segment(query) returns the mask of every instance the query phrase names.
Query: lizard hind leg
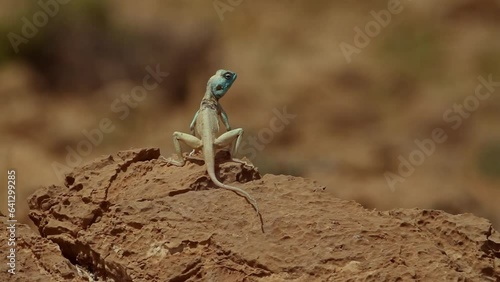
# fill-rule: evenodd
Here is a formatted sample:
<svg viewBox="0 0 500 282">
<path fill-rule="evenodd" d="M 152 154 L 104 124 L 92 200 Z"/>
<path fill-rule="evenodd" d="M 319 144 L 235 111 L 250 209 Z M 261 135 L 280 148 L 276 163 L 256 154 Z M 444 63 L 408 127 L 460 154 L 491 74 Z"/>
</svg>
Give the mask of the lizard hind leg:
<svg viewBox="0 0 500 282">
<path fill-rule="evenodd" d="M 219 148 L 225 147 L 231 145 L 230 152 L 230 153 L 232 160 L 238 162 L 246 164 L 245 162 L 234 158 L 238 152 L 242 140 L 243 132 L 244 132 L 242 128 L 237 128 L 224 133 L 220 136 L 214 141 L 214 145 Z"/>
<path fill-rule="evenodd" d="M 190 134 L 179 132 L 174 132 L 173 135 L 173 141 L 178 160 L 176 160 L 172 158 L 167 159 L 168 164 L 174 165 L 177 166 L 183 166 L 185 162 L 185 161 L 182 154 L 182 149 L 180 144 L 180 140 L 181 141 L 190 147 L 194 149 L 198 149 L 202 147 L 202 141 L 196 137 Z"/>
<path fill-rule="evenodd" d="M 243 133 L 243 129 L 239 128 L 237 128 L 224 133 L 220 136 L 214 141 L 214 145 L 219 148 L 225 147 L 231 145 L 231 150 L 230 152 L 232 156 L 237 154 L 241 141 Z"/>
</svg>

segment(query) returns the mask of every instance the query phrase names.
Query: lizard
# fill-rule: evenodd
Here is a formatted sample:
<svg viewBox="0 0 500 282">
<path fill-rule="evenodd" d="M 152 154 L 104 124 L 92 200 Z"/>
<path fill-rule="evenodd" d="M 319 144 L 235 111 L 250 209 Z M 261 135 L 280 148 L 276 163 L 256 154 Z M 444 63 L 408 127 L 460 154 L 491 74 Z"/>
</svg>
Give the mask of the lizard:
<svg viewBox="0 0 500 282">
<path fill-rule="evenodd" d="M 235 161 L 243 162 L 233 158 L 237 153 L 243 134 L 243 128 L 231 129 L 227 115 L 219 101 L 227 92 L 237 78 L 237 73 L 228 70 L 220 69 L 208 80 L 205 94 L 200 104 L 200 109 L 196 112 L 190 125 L 191 134 L 184 133 L 175 131 L 173 134 L 173 142 L 176 153 L 177 160 L 173 158 L 165 159 L 169 165 L 182 166 L 186 163 L 182 153 L 180 141 L 194 149 L 192 153 L 201 150 L 207 171 L 210 178 L 215 185 L 224 189 L 230 190 L 245 198 L 254 208 L 260 220 L 262 233 L 264 232 L 263 221 L 257 203 L 254 198 L 245 191 L 239 188 L 225 184 L 218 180 L 215 174 L 215 149 L 225 147 L 231 144 L 230 151 L 231 158 Z M 216 137 L 219 131 L 219 117 L 225 125 L 227 131 L 218 137 Z"/>
</svg>

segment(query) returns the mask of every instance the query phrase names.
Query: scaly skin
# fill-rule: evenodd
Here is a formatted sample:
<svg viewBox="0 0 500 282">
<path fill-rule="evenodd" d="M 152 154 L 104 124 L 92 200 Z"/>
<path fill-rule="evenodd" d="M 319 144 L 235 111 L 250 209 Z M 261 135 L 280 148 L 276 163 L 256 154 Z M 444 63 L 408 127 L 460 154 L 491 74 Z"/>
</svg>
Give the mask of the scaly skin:
<svg viewBox="0 0 500 282">
<path fill-rule="evenodd" d="M 174 146 L 179 160 L 169 159 L 167 161 L 170 165 L 183 166 L 185 163 L 180 144 L 181 141 L 196 150 L 202 150 L 203 156 L 209 176 L 214 183 L 219 187 L 233 191 L 242 196 L 254 207 L 260 219 L 262 232 L 264 232 L 262 216 L 259 211 L 257 203 L 254 198 L 242 189 L 224 184 L 217 179 L 215 173 L 215 149 L 225 147 L 233 144 L 236 138 L 235 146 L 231 146 L 231 156 L 236 155 L 243 133 L 243 129 L 239 128 L 231 130 L 227 115 L 220 104 L 219 99 L 223 97 L 229 89 L 237 77 L 236 73 L 225 70 L 219 70 L 208 81 L 205 95 L 201 101 L 200 108 L 196 113 L 190 126 L 191 134 L 179 132 L 173 132 L 173 138 Z M 217 138 L 219 130 L 219 116 L 228 130 Z"/>
</svg>

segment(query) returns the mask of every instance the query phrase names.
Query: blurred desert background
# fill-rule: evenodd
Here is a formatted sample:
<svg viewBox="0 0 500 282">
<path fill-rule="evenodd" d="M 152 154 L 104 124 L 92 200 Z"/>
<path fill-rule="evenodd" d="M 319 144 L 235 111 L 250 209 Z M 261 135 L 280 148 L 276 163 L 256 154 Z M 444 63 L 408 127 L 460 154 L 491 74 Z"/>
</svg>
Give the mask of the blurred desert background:
<svg viewBox="0 0 500 282">
<path fill-rule="evenodd" d="M 28 223 L 26 199 L 37 187 L 61 182 L 59 164 L 69 167 L 70 150 L 84 151 L 74 163 L 85 163 L 99 156 L 137 147 L 160 147 L 163 156 L 173 154 L 172 131 L 189 132 L 189 125 L 204 93 L 207 79 L 220 67 L 238 72 L 238 79 L 222 101 L 233 128 L 242 127 L 245 131 L 245 147 L 241 150 L 263 173 L 285 174 L 310 178 L 326 186 L 332 197 L 354 200 L 366 207 L 382 210 L 413 207 L 439 209 L 455 214 L 468 212 L 487 218 L 500 229 L 500 85 L 463 118 L 459 126 L 443 117 L 461 117 L 449 112 L 475 95 L 480 76 L 500 82 L 500 1 L 486 0 L 400 1 L 401 12 L 393 15 L 365 45 L 347 59 L 341 48 L 342 42 L 355 47 L 356 27 L 362 30 L 374 19 L 373 14 L 387 9 L 393 1 L 309 1 L 289 0 L 267 1 L 130 1 L 66 0 L 40 1 L 48 7 L 33 1 L 1 0 L 0 21 L 0 140 L 2 196 L 1 211 L 6 212 L 7 169 L 17 169 L 17 218 Z M 436 127 L 443 129 L 447 137 L 411 174 L 391 187 L 386 178 L 388 171 L 397 175 L 401 157 L 407 160 L 418 148 L 414 140 L 430 139 Z M 167 75 L 137 100 L 131 95 L 157 67 Z M 85 133 L 97 131 L 104 119 L 112 130 L 92 145 Z M 283 122 L 275 114 L 285 109 L 294 118 Z M 35 31 L 28 28 L 26 22 L 39 24 Z"/>
</svg>

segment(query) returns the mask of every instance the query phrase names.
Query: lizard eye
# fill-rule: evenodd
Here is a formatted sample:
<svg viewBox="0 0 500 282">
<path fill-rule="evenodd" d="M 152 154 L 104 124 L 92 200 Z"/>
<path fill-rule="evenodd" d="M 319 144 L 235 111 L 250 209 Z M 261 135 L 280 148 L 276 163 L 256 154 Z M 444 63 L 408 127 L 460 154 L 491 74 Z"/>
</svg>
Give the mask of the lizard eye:
<svg viewBox="0 0 500 282">
<path fill-rule="evenodd" d="M 224 74 L 225 79 L 230 80 L 232 79 L 232 74 L 228 72 Z"/>
</svg>

